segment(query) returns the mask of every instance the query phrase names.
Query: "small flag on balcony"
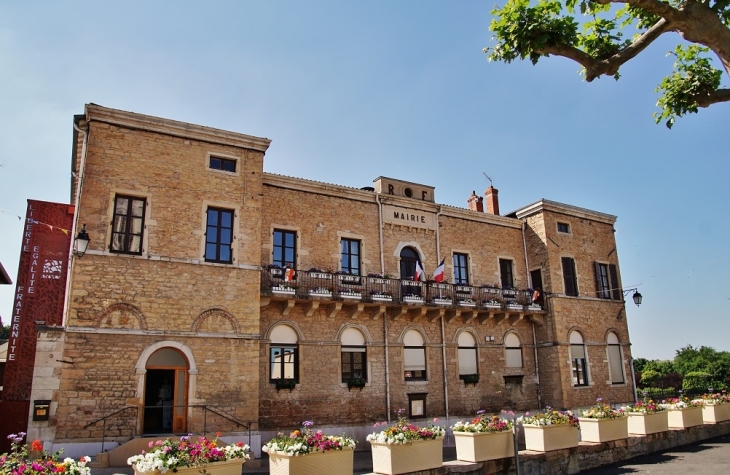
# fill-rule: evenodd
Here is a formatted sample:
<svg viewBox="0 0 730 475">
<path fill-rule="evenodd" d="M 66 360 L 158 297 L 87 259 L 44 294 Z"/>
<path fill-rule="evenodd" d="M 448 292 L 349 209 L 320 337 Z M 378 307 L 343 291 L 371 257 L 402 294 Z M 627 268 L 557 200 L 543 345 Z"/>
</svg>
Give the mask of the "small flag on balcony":
<svg viewBox="0 0 730 475">
<path fill-rule="evenodd" d="M 435 270 L 435 271 L 433 275 L 433 280 L 437 282 L 442 282 L 444 277 L 444 267 L 445 259 L 442 259 L 441 263 L 438 266 Z"/>
<path fill-rule="evenodd" d="M 424 272 L 423 268 L 421 266 L 419 261 L 416 261 L 415 273 L 414 274 L 413 280 L 415 281 L 419 281 L 423 280 Z"/>
<path fill-rule="evenodd" d="M 296 272 L 293 268 L 289 267 L 286 267 L 283 269 L 284 279 L 287 283 L 293 281 L 295 276 Z"/>
</svg>

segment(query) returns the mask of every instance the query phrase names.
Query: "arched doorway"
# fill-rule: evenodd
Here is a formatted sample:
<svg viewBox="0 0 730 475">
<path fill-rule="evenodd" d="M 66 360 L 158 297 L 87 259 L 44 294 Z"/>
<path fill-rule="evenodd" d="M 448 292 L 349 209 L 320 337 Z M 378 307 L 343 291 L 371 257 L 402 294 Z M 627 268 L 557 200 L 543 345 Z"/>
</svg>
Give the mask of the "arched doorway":
<svg viewBox="0 0 730 475">
<path fill-rule="evenodd" d="M 187 396 L 188 380 L 187 376 L 189 367 L 188 361 L 182 353 L 176 349 L 168 347 L 164 347 L 155 351 L 148 359 L 145 366 L 146 370 L 144 396 L 144 419 L 143 426 L 144 434 L 173 433 L 186 433 Z"/>
<path fill-rule="evenodd" d="M 421 260 L 418 253 L 413 247 L 404 247 L 400 253 L 400 277 L 403 281 L 402 290 L 401 288 L 402 295 L 421 295 L 421 286 L 411 282 L 414 285 L 409 285 L 407 281 L 413 279 L 416 271 L 416 264 Z"/>
</svg>

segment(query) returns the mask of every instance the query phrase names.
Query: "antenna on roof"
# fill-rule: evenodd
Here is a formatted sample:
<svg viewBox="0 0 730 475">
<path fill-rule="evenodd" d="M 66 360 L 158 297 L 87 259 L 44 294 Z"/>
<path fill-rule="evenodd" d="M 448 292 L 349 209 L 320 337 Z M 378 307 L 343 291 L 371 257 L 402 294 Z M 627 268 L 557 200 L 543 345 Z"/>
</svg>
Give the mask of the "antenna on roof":
<svg viewBox="0 0 730 475">
<path fill-rule="evenodd" d="M 489 180 L 490 184 L 491 187 L 492 185 L 492 179 L 484 172 L 483 171 L 484 176 Z"/>
</svg>

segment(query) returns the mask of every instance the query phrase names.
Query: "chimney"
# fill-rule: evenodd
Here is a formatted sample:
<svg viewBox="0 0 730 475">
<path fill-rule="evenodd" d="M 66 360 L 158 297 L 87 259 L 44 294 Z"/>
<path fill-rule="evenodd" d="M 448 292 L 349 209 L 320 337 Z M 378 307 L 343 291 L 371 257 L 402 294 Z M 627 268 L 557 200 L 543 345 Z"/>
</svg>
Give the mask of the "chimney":
<svg viewBox="0 0 730 475">
<path fill-rule="evenodd" d="M 491 186 L 485 191 L 485 195 L 487 207 L 486 213 L 492 214 L 499 215 L 498 190 Z"/>
<path fill-rule="evenodd" d="M 483 198 L 476 195 L 474 190 L 472 194 L 467 201 L 468 205 L 468 209 L 473 211 L 484 212 L 483 202 Z"/>
</svg>

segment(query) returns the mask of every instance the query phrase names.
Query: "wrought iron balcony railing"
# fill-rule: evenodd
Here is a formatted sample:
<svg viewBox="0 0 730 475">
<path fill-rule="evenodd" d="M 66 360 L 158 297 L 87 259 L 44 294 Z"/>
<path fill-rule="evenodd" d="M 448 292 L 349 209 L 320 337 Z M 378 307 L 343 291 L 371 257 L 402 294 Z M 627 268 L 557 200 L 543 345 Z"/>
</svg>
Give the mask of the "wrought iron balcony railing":
<svg viewBox="0 0 730 475">
<path fill-rule="evenodd" d="M 315 299 L 358 302 L 388 305 L 419 305 L 469 308 L 491 310 L 541 312 L 542 308 L 532 302 L 532 292 L 528 290 L 501 289 L 485 286 L 459 285 L 450 283 L 420 282 L 404 279 L 395 279 L 377 276 L 361 276 L 315 271 L 297 271 L 293 277 L 286 278 L 283 268 L 262 269 L 261 288 L 262 296 L 297 299 Z"/>
</svg>

